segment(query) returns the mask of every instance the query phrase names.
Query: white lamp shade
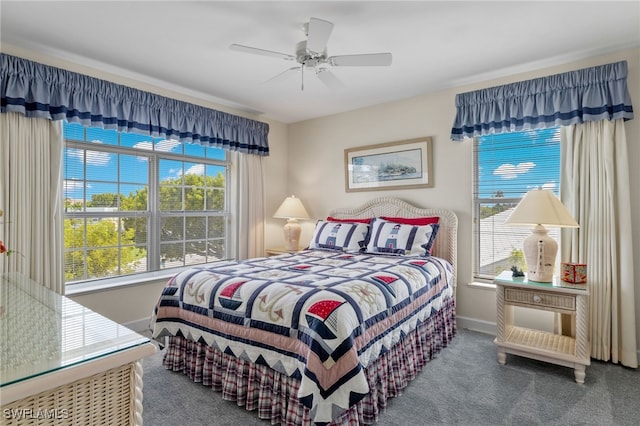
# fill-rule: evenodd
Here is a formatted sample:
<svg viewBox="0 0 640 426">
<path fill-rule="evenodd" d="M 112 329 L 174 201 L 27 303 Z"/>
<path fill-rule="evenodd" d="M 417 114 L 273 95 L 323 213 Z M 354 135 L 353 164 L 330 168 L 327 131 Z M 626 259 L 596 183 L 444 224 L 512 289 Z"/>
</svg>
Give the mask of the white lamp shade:
<svg viewBox="0 0 640 426">
<path fill-rule="evenodd" d="M 521 226 L 541 225 L 551 227 L 570 227 L 577 228 L 579 225 L 559 199 L 549 190 L 536 189 L 528 192 L 519 203 L 505 222 L 506 225 Z"/>
<path fill-rule="evenodd" d="M 504 224 L 516 226 L 534 226 L 531 233 L 523 242 L 523 252 L 528 269 L 527 278 L 532 281 L 543 282 L 552 282 L 558 246 L 557 242 L 549 236 L 545 226 L 554 227 L 579 227 L 579 225 L 559 199 L 549 190 L 536 189 L 528 192 L 519 203 Z"/>
<path fill-rule="evenodd" d="M 308 219 L 309 216 L 301 201 L 293 195 L 286 198 L 274 214 L 274 218 L 299 219 Z"/>
</svg>

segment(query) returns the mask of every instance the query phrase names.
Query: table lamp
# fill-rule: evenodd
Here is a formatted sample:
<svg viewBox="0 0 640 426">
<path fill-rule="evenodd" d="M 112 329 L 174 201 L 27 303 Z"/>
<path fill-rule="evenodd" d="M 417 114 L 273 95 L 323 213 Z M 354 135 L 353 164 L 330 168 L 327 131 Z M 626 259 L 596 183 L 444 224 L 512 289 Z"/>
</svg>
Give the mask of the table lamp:
<svg viewBox="0 0 640 426">
<path fill-rule="evenodd" d="M 536 189 L 528 192 L 522 199 L 505 222 L 506 225 L 517 226 L 534 226 L 531 233 L 523 242 L 523 251 L 527 268 L 527 278 L 532 281 L 541 282 L 552 282 L 555 263 L 558 247 L 557 242 L 548 235 L 548 230 L 544 227 L 568 227 L 577 228 L 579 225 L 558 198 L 550 190 Z"/>
<path fill-rule="evenodd" d="M 299 199 L 292 195 L 292 196 L 286 198 L 274 214 L 274 218 L 283 218 L 287 219 L 287 223 L 284 226 L 285 249 L 289 251 L 297 251 L 299 248 L 299 240 L 301 232 L 301 227 L 297 220 L 300 219 L 308 219 L 309 216 L 302 203 Z"/>
</svg>

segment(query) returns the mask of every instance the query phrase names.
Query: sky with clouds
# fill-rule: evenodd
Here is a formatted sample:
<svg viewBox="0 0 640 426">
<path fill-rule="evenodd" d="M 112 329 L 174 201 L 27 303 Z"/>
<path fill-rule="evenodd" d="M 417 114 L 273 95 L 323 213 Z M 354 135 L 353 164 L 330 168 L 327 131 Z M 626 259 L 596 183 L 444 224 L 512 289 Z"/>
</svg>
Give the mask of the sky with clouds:
<svg viewBox="0 0 640 426">
<path fill-rule="evenodd" d="M 479 184 L 480 194 L 482 198 L 490 197 L 498 191 L 502 191 L 505 197 L 521 197 L 529 190 L 537 188 L 549 189 L 557 193 L 559 186 L 559 131 L 554 128 L 527 132 L 529 139 L 514 139 L 514 133 L 483 136 L 481 139 L 479 159 Z M 519 148 L 511 148 L 517 143 Z M 487 148 L 491 149 L 484 150 L 482 144 Z"/>
<path fill-rule="evenodd" d="M 65 147 L 64 166 L 65 181 L 64 186 L 65 197 L 77 200 L 82 199 L 84 186 L 82 180 L 85 176 L 87 181 L 87 200 L 94 194 L 108 192 L 117 194 L 118 188 L 117 181 L 123 182 L 119 186 L 121 194 L 126 195 L 148 186 L 149 157 L 141 155 L 133 155 L 96 151 L 87 151 L 86 158 L 83 150 Z M 84 129 L 81 125 L 73 123 L 64 123 L 64 138 L 71 140 L 89 140 L 96 146 L 101 145 L 123 146 L 146 151 L 164 152 L 182 154 L 184 149 L 185 154 L 223 160 L 225 156 L 224 150 L 213 148 L 205 148 L 197 144 L 186 143 L 130 133 L 121 133 L 119 139 L 116 131 L 93 128 Z M 218 172 L 224 169 L 219 166 L 206 166 L 194 158 L 194 162 L 160 159 L 159 174 L 161 180 L 171 179 L 190 174 L 217 176 Z"/>
</svg>

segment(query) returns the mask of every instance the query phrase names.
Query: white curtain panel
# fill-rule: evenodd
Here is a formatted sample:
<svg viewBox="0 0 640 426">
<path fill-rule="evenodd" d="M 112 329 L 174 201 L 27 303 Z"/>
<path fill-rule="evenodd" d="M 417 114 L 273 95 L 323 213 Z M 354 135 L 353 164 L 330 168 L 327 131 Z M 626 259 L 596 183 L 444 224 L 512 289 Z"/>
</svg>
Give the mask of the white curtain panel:
<svg viewBox="0 0 640 426">
<path fill-rule="evenodd" d="M 237 240 L 237 253 L 238 259 L 244 259 L 263 256 L 264 252 L 265 213 L 266 209 L 264 181 L 263 159 L 261 156 L 238 153 L 235 156 L 238 167 L 238 201 Z"/>
<path fill-rule="evenodd" d="M 617 363 L 637 369 L 636 327 L 634 287 L 634 267 L 632 245 L 629 170 L 625 129 L 623 119 L 594 121 L 563 127 L 561 132 L 562 142 L 563 173 L 561 181 L 561 197 L 580 225 L 580 229 L 573 231 L 563 230 L 562 259 L 566 261 L 586 263 L 590 301 L 589 325 L 592 357 L 599 360 Z"/>
<path fill-rule="evenodd" d="M 0 207 L 4 212 L 2 230 L 0 237 L 10 249 L 17 252 L 10 256 L 0 255 L 0 272 L 18 272 L 28 276 L 33 280 L 59 293 L 64 294 L 63 258 L 64 253 L 63 238 L 63 224 L 61 203 L 62 137 L 61 122 L 47 119 L 25 118 L 21 113 L 2 113 L 0 117 Z"/>
</svg>

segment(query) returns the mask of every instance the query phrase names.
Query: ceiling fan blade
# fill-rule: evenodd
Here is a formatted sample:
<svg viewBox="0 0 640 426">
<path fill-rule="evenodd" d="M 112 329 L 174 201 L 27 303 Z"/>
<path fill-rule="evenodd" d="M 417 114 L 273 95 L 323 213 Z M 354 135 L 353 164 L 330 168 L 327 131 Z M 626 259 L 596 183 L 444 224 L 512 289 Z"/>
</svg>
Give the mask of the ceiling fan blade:
<svg viewBox="0 0 640 426">
<path fill-rule="evenodd" d="M 324 68 L 319 68 L 315 71 L 317 76 L 328 88 L 343 88 L 344 84 L 328 69 Z"/>
<path fill-rule="evenodd" d="M 302 67 L 300 66 L 296 66 L 298 67 L 293 67 L 286 70 L 267 80 L 262 84 L 265 84 L 272 83 L 284 80 L 286 79 L 295 72 L 300 72 Z"/>
<path fill-rule="evenodd" d="M 331 65 L 336 66 L 389 66 L 392 62 L 392 53 L 376 53 L 374 54 L 364 54 L 344 55 L 334 56 L 327 58 L 327 62 Z"/>
<path fill-rule="evenodd" d="M 237 44 L 231 44 L 230 47 L 231 50 L 239 51 L 254 54 L 265 56 L 276 57 L 287 60 L 295 60 L 295 56 L 288 54 L 266 50 Z"/>
<path fill-rule="evenodd" d="M 309 53 L 319 55 L 324 52 L 331 33 L 333 28 L 333 23 L 317 18 L 310 18 L 308 26 L 307 36 L 308 36 L 306 48 Z"/>
</svg>

